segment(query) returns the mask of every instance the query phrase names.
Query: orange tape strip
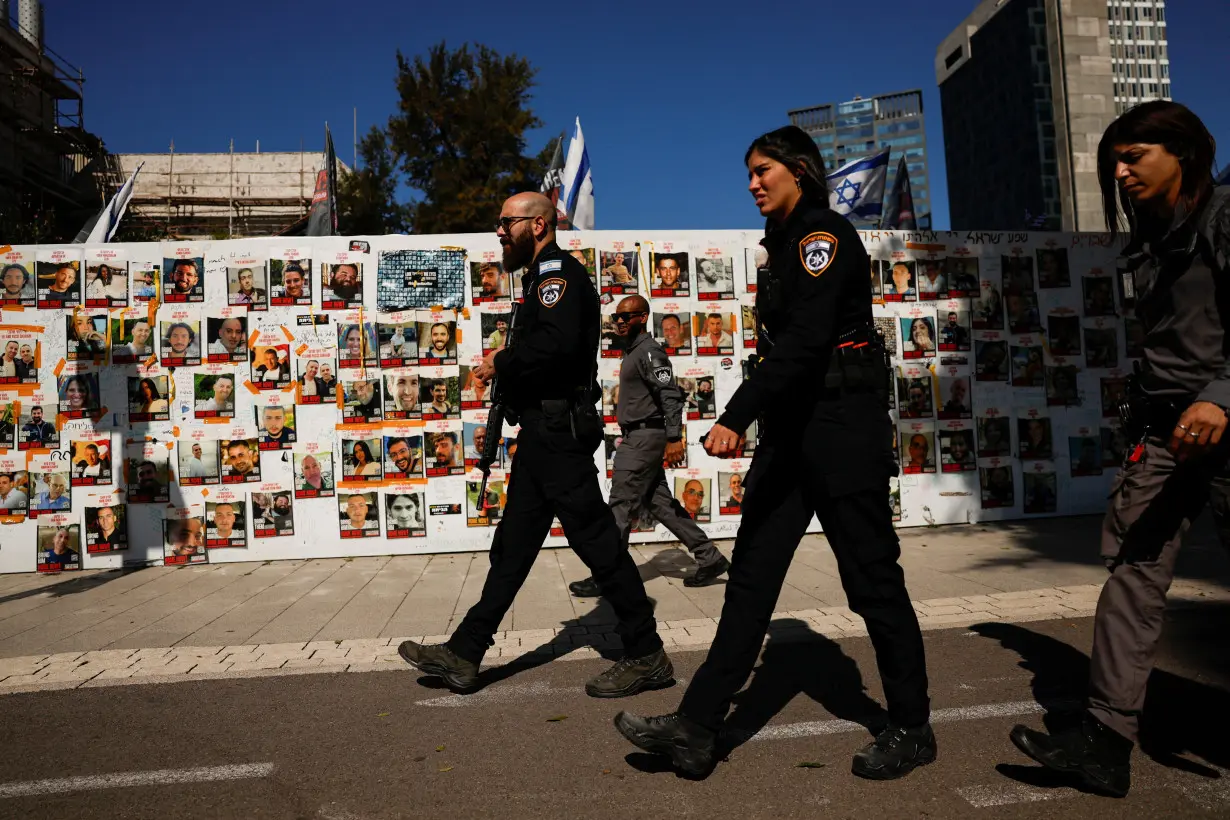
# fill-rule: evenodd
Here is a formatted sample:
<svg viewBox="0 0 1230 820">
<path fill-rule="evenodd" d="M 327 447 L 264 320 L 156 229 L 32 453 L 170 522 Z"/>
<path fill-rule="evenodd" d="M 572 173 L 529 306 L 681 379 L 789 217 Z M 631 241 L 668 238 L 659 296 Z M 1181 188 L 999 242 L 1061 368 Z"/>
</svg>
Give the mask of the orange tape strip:
<svg viewBox="0 0 1230 820">
<path fill-rule="evenodd" d="M 244 383 L 245 387 L 254 395 L 258 395 L 260 392 L 259 388 L 250 380 L 246 380 Z"/>
<path fill-rule="evenodd" d="M 61 358 L 53 370 L 53 374 L 58 377 L 60 376 L 65 366 L 66 362 L 65 358 Z"/>
<path fill-rule="evenodd" d="M 284 325 L 280 325 L 282 331 L 287 341 L 294 341 L 295 338 L 292 332 Z"/>
</svg>

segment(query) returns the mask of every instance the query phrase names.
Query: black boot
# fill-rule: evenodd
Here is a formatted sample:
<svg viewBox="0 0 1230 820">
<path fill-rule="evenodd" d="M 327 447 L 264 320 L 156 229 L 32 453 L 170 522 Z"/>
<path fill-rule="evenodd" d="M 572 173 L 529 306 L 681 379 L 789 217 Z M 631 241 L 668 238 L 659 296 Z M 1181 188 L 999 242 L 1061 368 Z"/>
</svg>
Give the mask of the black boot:
<svg viewBox="0 0 1230 820">
<path fill-rule="evenodd" d="M 696 777 L 704 777 L 713 767 L 717 733 L 707 729 L 676 713 L 655 717 L 642 717 L 621 711 L 614 719 L 614 724 L 620 733 L 637 747 L 647 752 L 668 756 L 676 767 L 687 774 Z"/>
<path fill-rule="evenodd" d="M 690 588 L 701 587 L 709 585 L 716 581 L 719 577 L 728 571 L 731 566 L 729 560 L 722 555 L 717 562 L 707 565 L 698 567 L 693 574 L 683 580 L 683 585 Z"/>
<path fill-rule="evenodd" d="M 1074 775 L 1089 789 L 1098 793 L 1115 797 L 1126 797 L 1130 787 L 1130 760 L 1133 742 L 1114 731 L 1086 712 L 1080 723 L 1053 736 L 1017 724 L 1010 732 L 1010 738 L 1017 748 L 1039 763 L 1053 770 Z"/>
<path fill-rule="evenodd" d="M 579 581 L 570 583 L 568 586 L 569 590 L 573 596 L 583 598 L 600 596 L 600 590 L 598 585 L 592 577 Z"/>
<path fill-rule="evenodd" d="M 928 723 L 922 726 L 908 729 L 891 725 L 880 733 L 873 742 L 858 752 L 853 758 L 852 771 L 855 775 L 870 779 L 887 780 L 903 777 L 919 766 L 931 763 L 936 759 L 937 746 L 933 731 Z"/>
<path fill-rule="evenodd" d="M 399 645 L 398 653 L 405 661 L 426 674 L 441 677 L 453 691 L 460 693 L 472 691 L 478 687 L 479 665 L 466 660 L 455 654 L 446 644 L 426 645 L 407 640 Z"/>
<path fill-rule="evenodd" d="M 674 684 L 673 666 L 669 658 L 662 648 L 649 655 L 637 658 L 626 657 L 618 661 L 605 671 L 588 682 L 585 688 L 588 695 L 601 698 L 614 698 L 630 696 L 646 690 L 666 688 Z"/>
</svg>

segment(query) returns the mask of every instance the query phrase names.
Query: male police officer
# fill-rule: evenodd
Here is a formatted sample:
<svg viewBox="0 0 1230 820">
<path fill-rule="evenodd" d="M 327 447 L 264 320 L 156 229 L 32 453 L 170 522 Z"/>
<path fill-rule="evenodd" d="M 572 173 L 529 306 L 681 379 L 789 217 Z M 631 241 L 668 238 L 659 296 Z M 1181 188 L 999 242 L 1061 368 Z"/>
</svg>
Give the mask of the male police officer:
<svg viewBox="0 0 1230 820">
<path fill-rule="evenodd" d="M 490 552 L 491 564 L 479 602 L 471 608 L 446 645 L 422 645 L 408 640 L 398 647 L 402 658 L 425 673 L 442 677 L 455 692 L 477 689 L 480 662 L 532 566 L 556 516 L 572 547 L 589 567 L 620 622 L 617 628 L 626 656 L 585 686 L 588 694 L 597 697 L 621 697 L 673 684 L 673 668 L 661 645 L 650 602 L 631 556 L 623 547 L 613 514 L 602 499 L 592 455 L 602 440 L 601 420 L 594 406 L 600 392 L 594 379 L 601 315 L 596 291 L 585 268 L 555 244 L 556 216 L 552 201 L 538 193 L 521 193 L 504 202 L 496 232 L 502 244 L 504 270 L 526 269 L 522 282 L 525 299 L 515 321 L 516 345 L 491 352 L 473 372 L 484 383 L 497 376 L 506 407 L 520 421 L 519 447 L 503 517 L 495 532 Z"/>
<path fill-rule="evenodd" d="M 616 329 L 622 342 L 624 359 L 620 369 L 618 417 L 623 439 L 615 454 L 610 503 L 626 549 L 630 533 L 632 517 L 643 505 L 694 554 L 699 566 L 684 582 L 686 587 L 708 586 L 729 569 L 729 562 L 673 496 L 667 484 L 663 460 L 675 467 L 685 459 L 685 445 L 682 440 L 682 395 L 674 381 L 671 362 L 659 343 L 644 331 L 650 308 L 643 296 L 633 295 L 621 300 L 614 315 Z M 579 597 L 595 596 L 600 592 L 592 577 L 569 585 L 570 592 Z"/>
</svg>

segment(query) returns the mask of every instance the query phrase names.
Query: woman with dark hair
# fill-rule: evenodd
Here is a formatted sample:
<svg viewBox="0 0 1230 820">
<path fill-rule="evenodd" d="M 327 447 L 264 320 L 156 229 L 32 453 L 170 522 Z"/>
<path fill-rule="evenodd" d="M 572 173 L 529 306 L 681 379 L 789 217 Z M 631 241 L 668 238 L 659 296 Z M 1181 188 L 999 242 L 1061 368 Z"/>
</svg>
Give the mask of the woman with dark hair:
<svg viewBox="0 0 1230 820">
<path fill-rule="evenodd" d="M 364 441 L 355 441 L 352 450 L 352 458 L 354 463 L 353 474 L 363 476 L 378 475 L 380 471 L 380 464 L 374 461 L 370 448 Z"/>
<path fill-rule="evenodd" d="M 1222 479 L 1230 454 L 1224 435 L 1230 406 L 1230 373 L 1225 352 L 1227 317 L 1222 283 L 1230 273 L 1230 188 L 1213 186 L 1212 172 L 1215 142 L 1202 121 L 1186 107 L 1170 101 L 1153 101 L 1134 107 L 1110 124 L 1098 147 L 1098 169 L 1107 226 L 1114 236 L 1126 225 L 1129 239 L 1118 262 L 1125 307 L 1132 308 L 1144 334 L 1142 371 L 1128 384 L 1133 416 L 1125 422 L 1130 454 L 1114 485 L 1102 529 L 1101 550 L 1111 575 L 1101 590 L 1095 618 L 1088 702 L 1080 721 L 1053 736 L 1018 725 L 1009 734 L 1016 746 L 1035 760 L 1103 794 L 1125 796 L 1130 788 L 1130 760 L 1165 614 L 1167 592 L 1185 532 L 1208 503 L 1224 544 L 1230 542 L 1230 490 Z"/>
<path fill-rule="evenodd" d="M 922 637 L 898 561 L 900 551 L 888 500 L 890 476 L 897 474 L 887 392 L 889 376 L 883 344 L 872 322 L 868 255 L 851 223 L 830 209 L 822 159 L 814 141 L 800 129 L 789 125 L 754 140 L 745 157 L 750 191 L 766 224 L 767 269 L 758 271 L 756 306 L 760 324 L 756 363 L 703 441 L 708 454 L 722 459 L 740 456 L 748 427 L 759 418 L 760 436 L 749 472 L 723 610 L 712 647 L 674 714 L 647 718 L 620 712 L 615 726 L 641 749 L 669 756 L 677 767 L 694 776 L 705 775 L 715 763 L 715 742 L 732 699 L 752 671 L 793 555 L 813 516 L 818 515 L 835 555 L 850 607 L 864 618 L 874 645 L 888 705 L 889 725 L 853 759 L 853 772 L 876 780 L 900 777 L 935 758 Z"/>
<path fill-rule="evenodd" d="M 112 292 L 113 272 L 108 264 L 100 264 L 97 269 L 96 275 L 93 280 L 88 283 L 86 290 L 86 299 L 100 301 L 104 300 L 109 301 L 117 297 Z"/>
<path fill-rule="evenodd" d="M 77 374 L 65 378 L 60 386 L 60 406 L 62 412 L 83 412 L 98 409 L 98 402 L 91 380 L 85 375 Z"/>
<path fill-rule="evenodd" d="M 155 382 L 151 377 L 140 378 L 135 394 L 130 398 L 130 411 L 134 413 L 155 413 L 166 412 L 168 408 L 167 400 L 162 398 Z"/>
</svg>

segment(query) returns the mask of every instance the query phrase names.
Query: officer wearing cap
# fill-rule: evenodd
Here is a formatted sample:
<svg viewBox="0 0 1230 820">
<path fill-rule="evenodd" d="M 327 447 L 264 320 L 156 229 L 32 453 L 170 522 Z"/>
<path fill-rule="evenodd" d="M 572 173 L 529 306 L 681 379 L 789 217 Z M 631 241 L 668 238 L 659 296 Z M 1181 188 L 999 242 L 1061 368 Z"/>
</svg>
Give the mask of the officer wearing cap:
<svg viewBox="0 0 1230 820">
<path fill-rule="evenodd" d="M 675 467 L 685 460 L 682 424 L 683 405 L 681 392 L 675 383 L 670 360 L 660 344 L 645 330 L 650 307 L 644 298 L 635 294 L 620 301 L 613 317 L 624 355 L 620 370 L 617 416 L 623 439 L 614 456 L 610 503 L 626 549 L 633 515 L 644 507 L 689 549 L 699 566 L 684 582 L 685 587 L 698 587 L 711 584 L 730 568 L 729 562 L 673 496 L 667 484 L 663 461 Z M 580 598 L 600 594 L 592 577 L 568 585 L 571 592 Z"/>
<path fill-rule="evenodd" d="M 1078 723 L 1052 735 L 1018 724 L 1009 734 L 1016 746 L 1035 760 L 1100 793 L 1122 798 L 1130 789 L 1130 759 L 1165 617 L 1166 597 L 1183 539 L 1191 523 L 1208 503 L 1224 544 L 1230 544 L 1230 438 L 1225 435 L 1230 404 L 1230 309 L 1224 287 L 1230 272 L 1230 186 L 1215 187 L 1212 175 L 1216 143 L 1204 123 L 1186 107 L 1170 101 L 1151 101 L 1134 107 L 1111 123 L 1098 145 L 1098 170 L 1106 221 L 1113 238 L 1122 228 L 1120 210 L 1127 216 L 1129 238 L 1119 260 L 1120 294 L 1144 328 L 1143 365 L 1133 379 L 1124 423 L 1132 439 L 1126 461 L 1115 482 L 1102 528 L 1101 552 L 1111 573 L 1101 591 L 1096 610 L 1087 707 Z"/>
<path fill-rule="evenodd" d="M 515 346 L 492 351 L 472 373 L 485 383 L 496 377 L 512 423 L 521 423 L 507 501 L 490 550 L 491 565 L 480 597 L 446 644 L 424 645 L 408 640 L 398 647 L 402 658 L 425 673 L 442 677 L 456 692 L 476 690 L 480 662 L 530 570 L 557 516 L 570 545 L 591 570 L 601 592 L 616 614 L 625 657 L 586 685 L 587 693 L 595 697 L 622 697 L 673 684 L 673 667 L 658 636 L 652 606 L 634 562 L 623 545 L 612 513 L 602 497 L 593 454 L 602 440 L 602 421 L 594 406 L 601 394 L 595 378 L 601 315 L 597 293 L 585 267 L 556 244 L 556 208 L 545 195 L 522 192 L 505 201 L 495 232 L 502 243 L 504 270 L 526 269 L 522 282 L 525 298 L 514 323 Z"/>
<path fill-rule="evenodd" d="M 889 478 L 896 473 L 887 395 L 889 375 L 886 357 L 872 323 L 868 255 L 851 223 L 830 209 L 822 158 L 814 141 L 798 127 L 787 126 L 755 139 L 745 156 L 752 196 L 767 222 L 763 244 L 769 255 L 768 270 L 758 275 L 756 304 L 759 323 L 758 361 L 705 438 L 705 451 L 718 458 L 738 456 L 746 429 L 759 417 L 760 438 L 749 472 L 725 599 L 714 643 L 674 714 L 647 718 L 620 712 L 615 725 L 626 738 L 645 751 L 667 755 L 677 767 L 692 775 L 705 775 L 715 763 L 715 742 L 731 702 L 753 669 L 792 556 L 815 513 L 833 550 L 850 608 L 865 620 L 875 651 L 887 702 L 889 725 L 853 759 L 853 772 L 874 779 L 897 778 L 936 758 L 936 742 L 929 724 L 929 703 L 922 637 L 898 561 L 900 550 L 889 507 Z"/>
</svg>

